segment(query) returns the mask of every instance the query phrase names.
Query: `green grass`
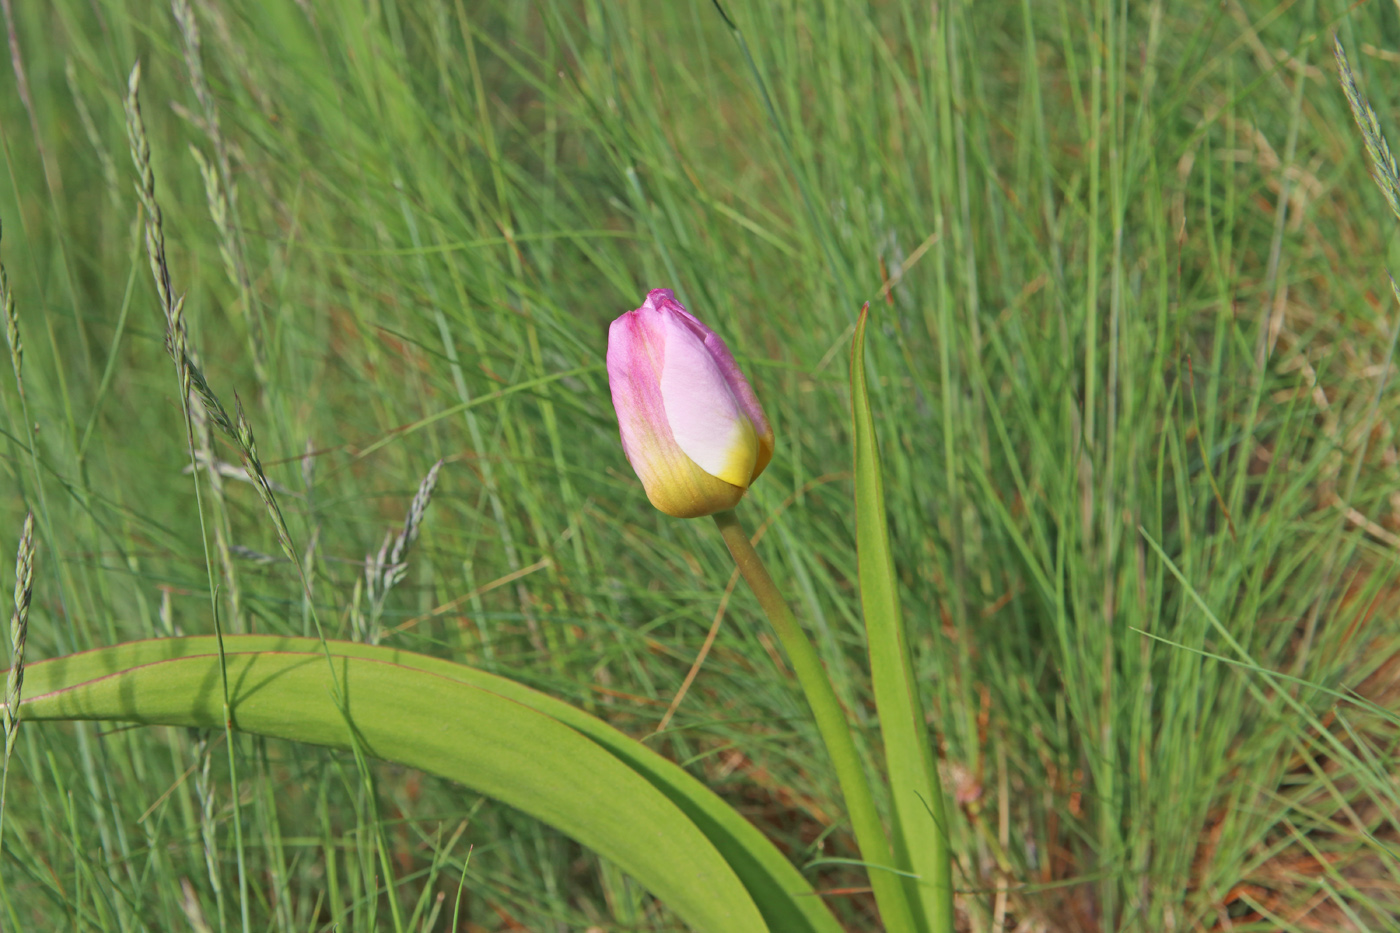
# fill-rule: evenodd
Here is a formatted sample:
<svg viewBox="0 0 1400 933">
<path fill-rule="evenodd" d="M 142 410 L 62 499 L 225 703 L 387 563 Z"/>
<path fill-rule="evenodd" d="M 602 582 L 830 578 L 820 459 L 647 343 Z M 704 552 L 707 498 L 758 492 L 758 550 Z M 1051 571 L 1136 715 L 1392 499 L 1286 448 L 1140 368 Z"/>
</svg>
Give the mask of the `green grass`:
<svg viewBox="0 0 1400 933">
<path fill-rule="evenodd" d="M 356 584 L 434 461 L 445 461 L 404 580 L 383 601 L 384 643 L 474 663 L 575 702 L 640 738 L 654 732 L 702 643 L 732 570 L 710 523 L 670 520 L 652 510 L 621 454 L 602 365 L 607 322 L 666 285 L 736 350 L 775 425 L 780 451 L 740 510 L 749 528 L 773 518 L 760 546 L 870 743 L 878 736 L 856 592 L 847 353 L 858 306 L 871 299 L 870 382 L 900 592 L 949 803 L 960 926 L 980 930 L 1364 930 L 1397 929 L 1395 743 L 1396 402 L 1386 356 L 1400 313 L 1385 283 L 1395 229 L 1335 76 L 1330 35 L 1335 29 L 1385 129 L 1399 111 L 1400 17 L 1389 3 L 1015 2 L 729 4 L 736 35 L 710 2 L 195 0 L 199 69 L 169 8 L 136 0 L 12 3 L 24 79 L 1 92 L 3 255 L 25 345 L 24 398 L 0 375 L 0 538 L 17 543 L 26 507 L 35 509 L 37 549 L 29 660 L 150 635 L 228 630 L 294 634 L 351 634 L 374 608 Z M 566 838 L 443 781 L 317 749 L 234 736 L 249 930 L 395 929 L 377 841 L 384 840 L 403 930 L 674 929 L 664 907 Z M 7 930 L 243 930 L 228 751 L 221 734 L 22 725 L 6 789 L 0 918 Z M 696 683 L 653 746 L 712 783 L 832 890 L 863 886 L 829 761 L 754 598 L 739 588 Z M 179 399 L 141 231 L 121 100 L 136 59 L 171 275 L 203 373 L 226 404 L 239 393 L 311 582 L 310 603 L 253 486 L 205 481 L 200 525 Z M 829 898 L 853 931 L 873 928 L 868 894 Z M 214 437 L 213 456 L 237 464 L 237 450 Z M 1352 687 L 1381 708 L 1337 702 Z"/>
</svg>

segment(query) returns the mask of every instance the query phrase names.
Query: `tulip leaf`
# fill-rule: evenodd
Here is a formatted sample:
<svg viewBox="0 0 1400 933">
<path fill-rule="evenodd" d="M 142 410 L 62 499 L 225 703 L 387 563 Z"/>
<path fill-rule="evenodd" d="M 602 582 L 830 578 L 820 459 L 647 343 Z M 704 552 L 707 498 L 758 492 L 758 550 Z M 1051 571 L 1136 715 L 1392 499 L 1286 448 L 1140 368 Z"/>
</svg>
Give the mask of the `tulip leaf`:
<svg viewBox="0 0 1400 933">
<path fill-rule="evenodd" d="M 855 446 L 854 459 L 858 574 L 874 692 L 879 718 L 893 806 L 893 841 L 897 866 L 911 875 L 907 880 L 911 903 L 926 929 L 941 933 L 953 931 L 951 873 L 945 805 L 932 753 L 932 736 L 926 725 L 903 619 L 888 532 L 879 454 L 866 381 L 864 343 L 869 304 L 862 309 L 855 331 L 851 364 L 851 385 Z"/>
<path fill-rule="evenodd" d="M 367 753 L 453 779 L 549 823 L 629 872 L 695 930 L 841 933 L 839 925 L 802 876 L 756 828 L 683 769 L 593 716 L 519 683 L 463 665 L 389 647 L 330 641 L 327 648 L 346 687 L 352 720 Z M 222 725 L 216 639 L 206 636 L 138 641 L 28 665 L 23 715 L 28 720 L 90 719 L 217 728 Z M 340 748 L 348 747 L 347 722 L 331 698 L 329 668 L 319 640 L 252 635 L 224 637 L 234 727 L 242 731 Z"/>
</svg>

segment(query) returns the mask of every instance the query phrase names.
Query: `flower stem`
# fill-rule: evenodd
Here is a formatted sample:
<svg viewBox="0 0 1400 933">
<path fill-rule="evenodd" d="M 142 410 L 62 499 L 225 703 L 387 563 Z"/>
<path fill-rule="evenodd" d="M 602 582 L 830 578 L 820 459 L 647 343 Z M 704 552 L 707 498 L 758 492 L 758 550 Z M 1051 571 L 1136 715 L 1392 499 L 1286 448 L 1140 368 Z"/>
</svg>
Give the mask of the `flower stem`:
<svg viewBox="0 0 1400 933">
<path fill-rule="evenodd" d="M 842 707 L 809 637 L 803 632 L 732 509 L 713 514 L 716 523 L 740 571 L 768 617 L 781 642 L 812 711 L 818 730 L 833 762 L 858 845 L 887 933 L 912 933 L 917 930 L 900 876 L 895 871 L 889 839 L 874 803 L 871 790 Z"/>
</svg>

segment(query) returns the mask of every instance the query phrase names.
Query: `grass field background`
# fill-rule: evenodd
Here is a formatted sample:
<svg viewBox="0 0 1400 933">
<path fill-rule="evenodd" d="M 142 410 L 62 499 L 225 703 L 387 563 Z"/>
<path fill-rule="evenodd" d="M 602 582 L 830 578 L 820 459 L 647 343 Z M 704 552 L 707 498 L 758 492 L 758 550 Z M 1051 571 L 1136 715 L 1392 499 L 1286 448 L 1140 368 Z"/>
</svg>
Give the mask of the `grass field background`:
<svg viewBox="0 0 1400 933">
<path fill-rule="evenodd" d="M 241 397 L 300 551 L 310 555 L 319 615 L 343 638 L 380 619 L 383 641 L 500 671 L 587 708 L 700 774 L 804 865 L 853 932 L 876 928 L 830 766 L 775 641 L 709 523 L 671 520 L 652 510 L 621 452 L 602 365 L 608 321 L 667 286 L 735 349 L 776 428 L 779 452 L 740 510 L 824 657 L 853 719 L 875 736 L 854 575 L 848 348 L 859 304 L 872 300 L 872 389 L 904 603 L 952 806 L 960 924 L 970 930 L 1386 930 L 1400 909 L 1395 771 L 1400 453 L 1390 356 L 1400 314 L 1384 278 L 1400 257 L 1330 56 L 1335 31 L 1386 129 L 1400 109 L 1400 8 L 1390 2 L 778 2 L 772 3 L 396 0 L 63 0 L 4 4 L 11 61 L 0 95 L 0 244 L 25 345 L 23 393 L 0 375 L 0 539 L 16 541 L 26 506 L 36 511 L 38 551 L 29 658 L 213 626 L 181 408 L 143 242 L 122 102 L 136 60 L 172 275 L 205 376 L 227 404 Z M 391 930 L 391 896 L 414 930 L 664 930 L 675 921 L 619 872 L 547 828 L 448 783 L 385 765 L 367 787 L 346 755 L 244 737 L 235 789 L 219 734 L 32 724 L 21 729 L 5 807 L 0 918 L 11 930 L 241 930 L 230 795 L 240 794 L 252 930 Z M 219 612 L 229 630 L 306 634 L 310 610 L 252 486 L 201 476 Z M 442 473 L 403 581 L 375 613 L 357 579 L 436 460 Z M 663 732 L 656 732 L 719 612 L 715 648 Z M 395 878 L 379 872 L 374 812 L 391 847 Z M 1337 701 L 1351 687 L 1376 706 Z"/>
</svg>

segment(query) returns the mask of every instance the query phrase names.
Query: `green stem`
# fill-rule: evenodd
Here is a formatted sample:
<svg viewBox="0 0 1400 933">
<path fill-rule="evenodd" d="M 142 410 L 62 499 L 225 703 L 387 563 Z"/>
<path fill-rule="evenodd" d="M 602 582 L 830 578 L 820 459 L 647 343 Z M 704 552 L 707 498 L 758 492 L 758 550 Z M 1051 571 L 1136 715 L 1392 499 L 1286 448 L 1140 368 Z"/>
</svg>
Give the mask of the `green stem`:
<svg viewBox="0 0 1400 933">
<path fill-rule="evenodd" d="M 810 639 L 805 635 L 732 510 L 716 513 L 713 517 L 743 577 L 765 611 L 784 648 L 811 709 L 823 742 L 831 756 L 856 838 L 887 933 L 912 933 L 917 930 L 901 879 L 895 870 L 889 839 L 879 815 L 843 709 Z"/>
</svg>

